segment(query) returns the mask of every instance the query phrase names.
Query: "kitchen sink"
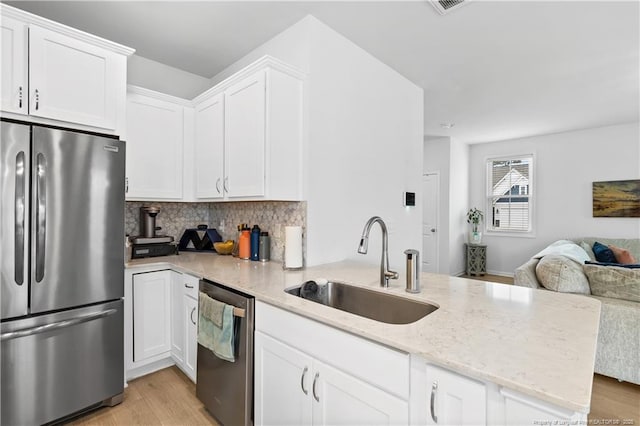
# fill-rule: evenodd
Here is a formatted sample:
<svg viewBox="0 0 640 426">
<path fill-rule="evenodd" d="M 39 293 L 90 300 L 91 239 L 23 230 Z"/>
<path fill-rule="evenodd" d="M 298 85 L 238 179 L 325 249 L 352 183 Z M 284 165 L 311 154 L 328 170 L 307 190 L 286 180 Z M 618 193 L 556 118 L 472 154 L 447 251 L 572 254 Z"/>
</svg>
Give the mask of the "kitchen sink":
<svg viewBox="0 0 640 426">
<path fill-rule="evenodd" d="M 378 321 L 393 324 L 408 324 L 416 321 L 435 311 L 438 307 L 428 303 L 405 298 L 382 292 L 354 286 L 334 281 L 319 280 L 317 281 L 308 281 L 299 286 L 289 288 L 284 291 L 295 296 L 303 298 L 344 311 Z"/>
</svg>

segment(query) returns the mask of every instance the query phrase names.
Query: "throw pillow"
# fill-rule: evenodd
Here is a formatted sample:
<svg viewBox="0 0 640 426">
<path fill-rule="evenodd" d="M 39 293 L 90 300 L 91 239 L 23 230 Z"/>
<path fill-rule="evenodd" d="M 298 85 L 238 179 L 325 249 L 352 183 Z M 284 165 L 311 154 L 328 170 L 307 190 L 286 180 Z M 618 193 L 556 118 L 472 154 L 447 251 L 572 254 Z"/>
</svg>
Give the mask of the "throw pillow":
<svg viewBox="0 0 640 426">
<path fill-rule="evenodd" d="M 542 258 L 536 266 L 536 275 L 542 286 L 549 290 L 568 293 L 591 294 L 588 281 L 580 264 L 564 256 L 556 255 L 547 255 Z"/>
<path fill-rule="evenodd" d="M 612 250 L 605 245 L 598 242 L 593 243 L 593 251 L 595 255 L 597 261 L 601 262 L 610 263 L 618 263 Z"/>
<path fill-rule="evenodd" d="M 596 259 L 595 255 L 592 249 L 591 245 L 586 242 L 582 241 L 579 245 L 587 253 L 591 261 L 595 261 Z"/>
<path fill-rule="evenodd" d="M 608 245 L 609 249 L 613 252 L 616 259 L 617 263 L 624 264 L 635 264 L 637 261 L 629 251 L 629 250 L 612 245 Z"/>
<path fill-rule="evenodd" d="M 613 266 L 605 266 L 590 264 L 585 264 L 584 270 L 589 280 L 592 295 L 640 302 L 640 270 Z"/>
</svg>

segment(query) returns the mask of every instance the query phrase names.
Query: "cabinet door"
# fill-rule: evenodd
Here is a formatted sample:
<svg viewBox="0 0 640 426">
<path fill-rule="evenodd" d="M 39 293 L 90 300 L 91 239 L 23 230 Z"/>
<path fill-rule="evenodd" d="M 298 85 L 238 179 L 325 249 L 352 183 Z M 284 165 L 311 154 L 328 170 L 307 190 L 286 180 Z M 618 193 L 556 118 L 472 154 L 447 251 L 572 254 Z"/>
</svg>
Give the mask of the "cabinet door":
<svg viewBox="0 0 640 426">
<path fill-rule="evenodd" d="M 171 285 L 171 271 L 161 271 L 133 275 L 133 319 L 134 363 L 153 356 L 171 351 L 170 311 Z"/>
<path fill-rule="evenodd" d="M 228 197 L 250 197 L 265 196 L 265 106 L 266 100 L 265 71 L 261 71 L 229 88 L 225 93 L 225 188 Z"/>
<path fill-rule="evenodd" d="M 486 424 L 486 389 L 484 384 L 448 371 L 429 365 L 426 374 L 430 393 L 429 398 L 430 405 L 426 424 L 454 424 L 458 425 L 475 424 Z"/>
<path fill-rule="evenodd" d="M 1 40 L 0 75 L 1 82 L 0 91 L 0 110 L 11 112 L 25 114 L 28 112 L 27 103 L 28 96 L 27 77 L 27 25 L 22 22 L 3 16 L 1 18 L 1 27 L 0 42 Z"/>
<path fill-rule="evenodd" d="M 128 186 L 127 199 L 177 200 L 182 198 L 183 180 L 183 106 L 139 94 L 129 93 L 127 97 L 127 152 L 126 173 Z"/>
<path fill-rule="evenodd" d="M 312 371 L 312 358 L 297 350 L 256 330 L 254 353 L 255 370 L 254 374 L 255 416 L 255 425 L 310 425 L 312 421 L 311 385 L 313 380 Z"/>
<path fill-rule="evenodd" d="M 198 304 L 197 300 L 184 294 L 183 301 L 183 305 L 184 323 L 185 327 L 184 331 L 185 339 L 185 343 L 184 347 L 185 351 L 183 369 L 190 379 L 195 382 L 196 381 L 197 355 L 197 332 L 198 310 Z"/>
<path fill-rule="evenodd" d="M 223 188 L 224 184 L 224 109 L 223 94 L 219 94 L 196 106 L 195 111 L 195 157 L 196 179 L 196 197 L 208 199 L 222 198 L 224 194 Z"/>
<path fill-rule="evenodd" d="M 171 270 L 172 277 L 171 290 L 171 353 L 176 363 L 180 365 L 184 364 L 185 346 L 185 317 L 183 313 L 184 308 L 183 303 L 184 292 L 183 285 L 183 274 Z"/>
<path fill-rule="evenodd" d="M 370 425 L 389 425 L 408 424 L 409 414 L 408 402 L 398 398 L 341 371 L 318 361 L 314 361 L 314 375 L 310 391 L 313 398 L 313 425 L 322 425 L 351 424 Z"/>
<path fill-rule="evenodd" d="M 31 24 L 29 32 L 29 88 L 30 92 L 29 113 L 34 116 L 66 121 L 109 129 L 115 129 L 117 109 L 117 92 L 121 87 L 117 79 L 121 78 L 117 54 L 81 41 Z"/>
</svg>

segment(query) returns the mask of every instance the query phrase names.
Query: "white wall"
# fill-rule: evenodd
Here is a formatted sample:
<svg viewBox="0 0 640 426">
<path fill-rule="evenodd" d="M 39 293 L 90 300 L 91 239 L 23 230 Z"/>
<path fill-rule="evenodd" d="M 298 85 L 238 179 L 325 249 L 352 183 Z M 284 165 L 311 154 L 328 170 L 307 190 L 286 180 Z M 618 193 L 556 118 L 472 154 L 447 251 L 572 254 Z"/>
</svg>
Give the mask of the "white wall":
<svg viewBox="0 0 640 426">
<path fill-rule="evenodd" d="M 132 55 L 128 60 L 127 79 L 127 83 L 133 85 L 142 87 L 185 99 L 191 99 L 211 87 L 212 87 L 211 81 L 207 78 L 194 74 L 136 55 Z"/>
<path fill-rule="evenodd" d="M 239 69 L 263 55 L 268 54 L 308 72 L 306 108 L 305 191 L 307 198 L 307 264 L 312 265 L 353 258 L 376 264 L 380 262 L 380 232 L 376 224 L 372 230 L 369 251 L 365 257 L 356 253 L 363 226 L 369 217 L 379 214 L 388 225 L 391 268 L 403 272 L 405 248 L 421 248 L 421 194 L 423 111 L 422 90 L 354 44 L 311 16 L 308 16 L 210 80 L 212 84 L 221 81 Z M 401 204 L 403 191 L 417 192 L 416 207 L 406 208 Z"/>
<path fill-rule="evenodd" d="M 472 145 L 470 149 L 470 205 L 482 206 L 485 211 L 485 162 L 490 157 L 534 153 L 534 226 L 535 236 L 531 238 L 484 235 L 483 240 L 487 245 L 487 268 L 490 273 L 510 274 L 534 254 L 555 240 L 588 236 L 618 238 L 640 238 L 640 218 L 592 218 L 592 182 L 597 181 L 640 179 L 640 138 L 639 123 L 598 128 L 492 143 Z"/>
<path fill-rule="evenodd" d="M 372 229 L 369 252 L 366 256 L 358 255 L 356 249 L 364 224 L 371 216 L 378 215 L 384 219 L 389 230 L 389 254 L 392 268 L 402 271 L 405 264 L 403 251 L 409 248 L 421 249 L 422 212 L 421 196 L 423 113 L 423 90 L 327 26 L 314 19 L 311 23 L 311 62 L 309 86 L 310 121 L 308 195 L 308 255 L 310 263 L 323 263 L 348 258 L 357 258 L 373 263 L 380 263 L 379 229 Z M 416 206 L 407 208 L 402 205 L 403 191 L 417 192 Z"/>
<path fill-rule="evenodd" d="M 464 272 L 464 244 L 466 240 L 466 220 L 465 215 L 469 207 L 468 199 L 469 187 L 469 145 L 448 137 L 439 138 L 425 138 L 423 168 L 425 172 L 439 171 L 440 176 L 439 237 L 438 241 L 439 259 L 439 272 L 445 274 L 458 275 Z"/>
<path fill-rule="evenodd" d="M 439 184 L 438 233 L 438 269 L 439 273 L 448 274 L 450 261 L 449 256 L 450 239 L 449 232 L 450 228 L 449 219 L 450 210 L 449 201 L 450 175 L 450 143 L 451 139 L 448 137 L 441 137 L 437 138 L 425 138 L 424 147 L 423 172 L 439 172 Z"/>
<path fill-rule="evenodd" d="M 467 240 L 467 233 L 469 226 L 466 222 L 466 214 L 470 207 L 469 200 L 469 145 L 459 141 L 451 139 L 450 192 L 449 241 L 449 275 L 458 275 L 463 273 L 466 267 L 465 263 L 464 244 Z"/>
</svg>

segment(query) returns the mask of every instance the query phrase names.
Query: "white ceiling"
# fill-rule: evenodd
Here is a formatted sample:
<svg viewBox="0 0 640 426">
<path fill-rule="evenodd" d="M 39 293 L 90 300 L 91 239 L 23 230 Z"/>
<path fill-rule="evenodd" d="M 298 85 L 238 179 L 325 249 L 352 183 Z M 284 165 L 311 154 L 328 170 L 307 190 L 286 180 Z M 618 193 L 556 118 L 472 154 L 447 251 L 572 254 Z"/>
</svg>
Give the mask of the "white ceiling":
<svg viewBox="0 0 640 426">
<path fill-rule="evenodd" d="M 6 2 L 12 5 L 135 48 L 138 55 L 209 78 L 253 49 L 308 14 L 312 14 L 402 74 L 425 90 L 425 135 L 451 136 L 470 143 L 484 142 L 638 121 L 640 113 L 640 3 L 636 1 L 488 1 L 476 0 L 442 17 L 426 1 L 284 2 L 207 1 L 115 2 L 80 1 Z M 442 129 L 440 123 L 456 123 L 452 129 Z"/>
</svg>

